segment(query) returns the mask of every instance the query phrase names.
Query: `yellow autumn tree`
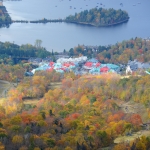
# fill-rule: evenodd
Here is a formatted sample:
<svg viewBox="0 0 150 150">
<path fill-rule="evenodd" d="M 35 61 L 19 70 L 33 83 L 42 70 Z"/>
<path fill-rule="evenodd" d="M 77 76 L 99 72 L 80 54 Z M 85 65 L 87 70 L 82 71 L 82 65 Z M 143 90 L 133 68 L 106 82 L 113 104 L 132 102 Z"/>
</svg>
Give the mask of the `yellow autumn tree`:
<svg viewBox="0 0 150 150">
<path fill-rule="evenodd" d="M 18 146 L 22 145 L 23 141 L 23 137 L 20 135 L 15 135 L 14 137 L 13 135 L 12 142 L 13 144 L 18 147 Z"/>
<path fill-rule="evenodd" d="M 5 146 L 0 142 L 0 150 L 5 150 Z"/>
<path fill-rule="evenodd" d="M 64 149 L 67 150 L 74 150 L 68 146 Z"/>
<path fill-rule="evenodd" d="M 24 146 L 22 146 L 18 149 L 21 150 L 28 150 L 28 147 Z"/>
<path fill-rule="evenodd" d="M 114 146 L 113 150 L 127 150 L 125 144 L 116 144 L 118 145 Z"/>
<path fill-rule="evenodd" d="M 80 100 L 81 105 L 86 105 L 90 104 L 90 100 L 88 99 L 86 95 L 83 95 Z"/>
<path fill-rule="evenodd" d="M 34 150 L 42 150 L 38 147 L 35 147 Z"/>
<path fill-rule="evenodd" d="M 137 142 L 136 145 L 136 150 L 146 150 L 146 147 L 145 142 L 144 144 L 141 140 Z"/>
</svg>

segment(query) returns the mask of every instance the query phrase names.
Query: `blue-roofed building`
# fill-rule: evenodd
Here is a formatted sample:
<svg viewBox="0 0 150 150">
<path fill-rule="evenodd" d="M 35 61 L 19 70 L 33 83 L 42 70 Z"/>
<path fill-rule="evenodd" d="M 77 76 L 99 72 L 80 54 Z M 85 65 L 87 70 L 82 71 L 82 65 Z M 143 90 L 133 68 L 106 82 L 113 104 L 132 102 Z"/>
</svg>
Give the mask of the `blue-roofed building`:
<svg viewBox="0 0 150 150">
<path fill-rule="evenodd" d="M 91 74 L 100 74 L 100 67 L 96 67 L 92 68 L 89 72 Z"/>
<path fill-rule="evenodd" d="M 90 58 L 87 62 L 97 63 L 99 61 L 97 59 L 93 58 L 91 60 Z"/>
<path fill-rule="evenodd" d="M 129 61 L 127 65 L 129 65 L 132 71 L 136 71 L 138 69 L 149 69 L 150 67 L 150 63 L 145 63 L 139 62 L 136 60 L 132 61 Z"/>
</svg>

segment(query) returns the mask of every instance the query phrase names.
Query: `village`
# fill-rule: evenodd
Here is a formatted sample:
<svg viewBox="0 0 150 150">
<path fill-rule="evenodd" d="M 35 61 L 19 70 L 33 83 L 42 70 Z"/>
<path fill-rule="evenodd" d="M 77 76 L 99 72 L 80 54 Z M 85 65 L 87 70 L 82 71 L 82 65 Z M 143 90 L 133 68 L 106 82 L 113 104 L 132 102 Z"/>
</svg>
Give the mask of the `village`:
<svg viewBox="0 0 150 150">
<path fill-rule="evenodd" d="M 80 56 L 82 57 L 74 58 L 58 58 L 55 63 L 50 59 L 43 59 L 43 60 L 38 58 L 34 59 L 29 59 L 29 61 L 31 64 L 35 64 L 39 67 L 37 67 L 30 71 L 32 72 L 26 72 L 27 77 L 28 76 L 32 76 L 37 71 L 41 71 L 39 70 L 46 71 L 50 71 L 55 70 L 55 71 L 63 74 L 63 73 L 72 71 L 73 73 L 74 71 L 75 75 L 83 75 L 88 74 L 95 75 L 99 75 L 101 74 L 110 72 L 120 74 L 126 73 L 126 76 L 129 72 L 131 75 L 133 71 L 134 72 L 139 71 L 139 70 L 148 74 L 150 74 L 149 70 L 150 68 L 150 63 L 142 63 L 136 60 L 132 61 L 127 61 L 129 62 L 125 65 L 119 64 L 121 65 L 111 64 L 110 63 L 104 64 L 100 62 L 95 58 L 88 59 L 86 56 Z"/>
</svg>

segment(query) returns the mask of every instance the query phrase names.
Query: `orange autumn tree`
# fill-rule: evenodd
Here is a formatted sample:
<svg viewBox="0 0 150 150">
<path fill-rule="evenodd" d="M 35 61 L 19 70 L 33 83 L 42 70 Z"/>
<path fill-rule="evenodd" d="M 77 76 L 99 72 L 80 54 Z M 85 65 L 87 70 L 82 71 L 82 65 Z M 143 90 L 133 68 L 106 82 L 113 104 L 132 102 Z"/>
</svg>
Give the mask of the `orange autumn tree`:
<svg viewBox="0 0 150 150">
<path fill-rule="evenodd" d="M 17 89 L 13 89 L 8 92 L 9 100 L 11 102 L 21 102 L 22 101 L 23 93 L 20 93 Z"/>
<path fill-rule="evenodd" d="M 125 115 L 123 112 L 119 112 L 113 115 L 110 115 L 107 120 L 108 123 L 114 121 L 114 122 L 118 122 L 118 121 L 122 120 Z"/>
<path fill-rule="evenodd" d="M 139 126 L 143 123 L 140 115 L 138 114 L 135 114 L 131 115 L 130 119 L 129 119 L 132 124 L 136 126 Z"/>
</svg>

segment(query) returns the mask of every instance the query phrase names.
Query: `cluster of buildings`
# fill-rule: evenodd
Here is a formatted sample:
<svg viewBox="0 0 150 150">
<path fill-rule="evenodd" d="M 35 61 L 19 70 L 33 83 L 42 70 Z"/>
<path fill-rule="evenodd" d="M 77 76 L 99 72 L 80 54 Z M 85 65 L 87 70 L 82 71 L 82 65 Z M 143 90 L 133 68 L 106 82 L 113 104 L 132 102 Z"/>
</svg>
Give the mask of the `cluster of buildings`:
<svg viewBox="0 0 150 150">
<path fill-rule="evenodd" d="M 145 70 L 145 74 L 146 73 L 150 75 L 150 62 L 144 63 L 140 62 L 136 60 L 132 61 L 128 61 L 127 67 L 126 70 L 126 74 L 128 74 L 128 72 L 132 73 L 133 71 L 137 71 L 139 69 Z"/>
<path fill-rule="evenodd" d="M 81 56 L 83 57 L 75 58 L 63 57 L 58 58 L 56 62 L 54 62 L 49 58 L 44 59 L 38 58 L 34 59 L 30 59 L 29 62 L 36 65 L 38 67 L 34 69 L 30 72 L 26 72 L 25 76 L 31 76 L 37 71 L 41 70 L 46 71 L 50 71 L 54 70 L 57 72 L 61 73 L 73 71 L 76 75 L 81 75 L 88 74 L 97 75 L 110 72 L 114 72 L 120 74 L 121 72 L 121 70 L 126 70 L 126 74 L 131 73 L 134 71 L 136 71 L 139 69 L 143 69 L 148 74 L 150 74 L 150 66 L 150 62 L 144 63 L 142 63 L 136 60 L 132 61 L 129 61 L 126 65 L 122 65 L 120 64 L 119 66 L 114 64 L 108 64 L 110 63 L 104 64 L 100 63 L 96 58 L 89 59 L 88 60 L 86 56 Z"/>
<path fill-rule="evenodd" d="M 138 69 L 144 69 L 145 70 L 150 68 L 150 62 L 144 63 L 140 62 L 136 60 L 132 61 L 129 61 L 127 65 L 128 67 L 129 65 L 132 71 L 136 71 Z"/>
<path fill-rule="evenodd" d="M 93 58 L 88 60 L 86 56 L 81 56 L 83 57 L 75 58 L 60 58 L 55 62 L 49 61 L 51 62 L 41 62 L 39 63 L 39 67 L 36 68 L 31 71 L 33 74 L 37 71 L 41 70 L 46 71 L 50 71 L 55 70 L 57 72 L 61 73 L 73 71 L 76 75 L 91 74 L 96 75 L 105 73 L 110 72 L 114 72 L 119 73 L 120 71 L 120 67 L 116 65 L 112 64 L 101 64 L 97 59 Z"/>
<path fill-rule="evenodd" d="M 136 60 L 132 61 L 129 61 L 126 65 L 122 65 L 120 64 L 119 66 L 114 64 L 108 64 L 110 63 L 104 64 L 100 63 L 96 58 L 89 59 L 88 60 L 86 56 L 81 56 L 83 57 L 76 58 L 62 57 L 58 58 L 56 62 L 53 62 L 51 58 L 47 58 L 43 59 L 39 58 L 34 59 L 30 58 L 29 62 L 38 66 L 35 70 L 34 68 L 31 72 L 26 72 L 26 75 L 29 76 L 33 75 L 35 72 L 41 70 L 46 71 L 50 71 L 54 70 L 57 72 L 61 73 L 73 71 L 76 75 L 81 75 L 88 74 L 97 75 L 109 72 L 114 72 L 120 74 L 121 72 L 121 70 L 126 70 L 126 74 L 131 73 L 138 70 L 139 69 L 146 70 L 144 71 L 148 74 L 150 74 L 150 66 L 150 62 L 144 63 L 142 63 Z"/>
</svg>

